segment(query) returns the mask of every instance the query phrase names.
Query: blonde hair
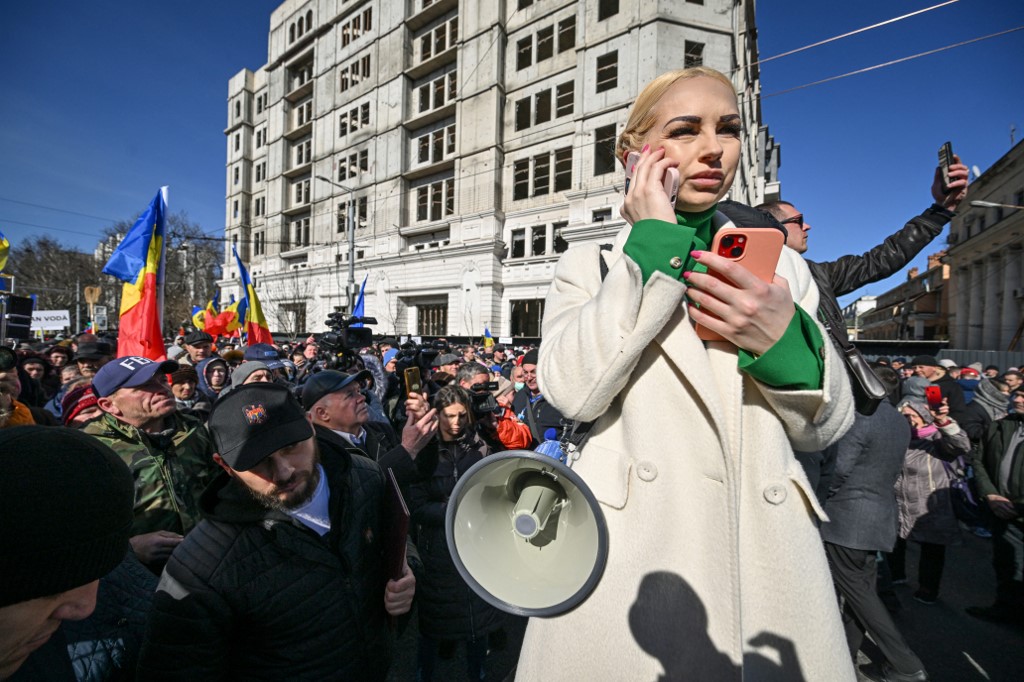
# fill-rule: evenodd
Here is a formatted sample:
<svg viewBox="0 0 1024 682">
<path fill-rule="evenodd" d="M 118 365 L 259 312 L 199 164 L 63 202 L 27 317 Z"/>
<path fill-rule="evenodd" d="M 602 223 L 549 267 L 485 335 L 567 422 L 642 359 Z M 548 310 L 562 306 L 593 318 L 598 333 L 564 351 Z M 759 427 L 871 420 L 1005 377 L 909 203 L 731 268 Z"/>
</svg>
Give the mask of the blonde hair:
<svg viewBox="0 0 1024 682">
<path fill-rule="evenodd" d="M 639 151 L 644 140 L 654 125 L 657 117 L 656 111 L 658 102 L 677 81 L 703 77 L 712 78 L 728 86 L 731 92 L 736 92 L 732 83 L 723 73 L 708 67 L 700 66 L 666 72 L 650 82 L 636 98 L 625 126 L 618 138 L 616 146 L 616 157 L 620 163 L 625 164 L 624 155 L 629 151 Z"/>
</svg>

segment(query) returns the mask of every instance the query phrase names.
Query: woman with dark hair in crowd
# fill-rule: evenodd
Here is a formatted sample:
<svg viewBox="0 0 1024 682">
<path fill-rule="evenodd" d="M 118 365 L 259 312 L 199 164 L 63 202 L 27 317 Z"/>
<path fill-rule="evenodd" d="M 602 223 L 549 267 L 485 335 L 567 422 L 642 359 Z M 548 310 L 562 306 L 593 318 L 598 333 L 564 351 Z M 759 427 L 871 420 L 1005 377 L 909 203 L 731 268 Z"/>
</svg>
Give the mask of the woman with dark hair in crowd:
<svg viewBox="0 0 1024 682">
<path fill-rule="evenodd" d="M 487 604 L 470 589 L 458 572 L 449 552 L 444 526 L 448 499 L 459 477 L 491 451 L 474 430 L 471 397 L 465 389 L 452 385 L 441 388 L 433 399 L 439 420 L 435 454 L 424 450 L 419 457 L 436 457 L 436 465 L 426 479 L 411 485 L 409 505 L 412 523 L 415 527 L 417 547 L 424 565 L 423 576 L 417 587 L 420 632 L 418 682 L 428 682 L 432 679 L 436 658 L 440 650 L 444 656 L 450 656 L 459 640 L 465 643 L 469 680 L 484 680 L 484 670 L 489 634 L 498 630 L 503 624 L 503 614 Z"/>
</svg>

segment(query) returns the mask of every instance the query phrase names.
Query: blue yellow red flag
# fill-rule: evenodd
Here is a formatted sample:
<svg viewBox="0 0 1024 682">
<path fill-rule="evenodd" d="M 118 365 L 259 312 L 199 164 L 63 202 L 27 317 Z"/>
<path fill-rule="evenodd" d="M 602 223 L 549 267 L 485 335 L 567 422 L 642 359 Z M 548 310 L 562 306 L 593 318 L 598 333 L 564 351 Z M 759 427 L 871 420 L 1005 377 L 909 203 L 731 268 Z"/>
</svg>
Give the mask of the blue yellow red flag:
<svg viewBox="0 0 1024 682">
<path fill-rule="evenodd" d="M 102 271 L 123 281 L 119 320 L 118 357 L 140 356 L 155 360 L 166 359 L 162 329 L 165 237 L 167 204 L 167 187 L 162 187 L 149 205 L 122 240 Z"/>
<path fill-rule="evenodd" d="M 231 246 L 239 269 L 245 304 L 245 317 L 241 317 L 241 308 L 239 308 L 239 321 L 242 325 L 242 331 L 247 334 L 247 341 L 249 345 L 260 343 L 272 344 L 273 340 L 266 319 L 263 314 L 261 306 L 250 277 L 234 246 Z"/>
<path fill-rule="evenodd" d="M 3 271 L 7 264 L 10 246 L 9 242 L 1 231 L 0 234 L 0 271 Z"/>
<path fill-rule="evenodd" d="M 494 345 L 495 345 L 494 339 L 492 337 L 488 327 L 485 326 L 484 334 L 483 339 L 483 344 L 486 349 Z"/>
</svg>

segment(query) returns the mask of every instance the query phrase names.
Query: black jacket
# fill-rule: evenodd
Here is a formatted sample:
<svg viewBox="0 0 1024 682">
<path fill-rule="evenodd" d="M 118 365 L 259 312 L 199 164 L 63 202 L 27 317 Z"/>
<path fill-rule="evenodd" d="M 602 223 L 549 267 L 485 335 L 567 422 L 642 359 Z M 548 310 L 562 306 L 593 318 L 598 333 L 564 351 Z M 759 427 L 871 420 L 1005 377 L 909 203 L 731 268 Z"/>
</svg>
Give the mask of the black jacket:
<svg viewBox="0 0 1024 682">
<path fill-rule="evenodd" d="M 420 632 L 435 639 L 476 640 L 501 626 L 504 615 L 489 605 L 473 592 L 459 574 L 449 551 L 444 525 L 448 501 L 459 477 L 489 453 L 489 449 L 474 431 L 469 431 L 465 437 L 456 442 L 442 443 L 435 439 L 424 451 L 436 465 L 428 478 L 413 485 L 410 491 L 409 506 L 417 537 L 417 546 L 424 565 L 423 576 L 417 587 Z"/>
<path fill-rule="evenodd" d="M 1016 430 L 1024 430 L 1024 414 L 1015 413 L 990 424 L 980 447 L 975 449 L 973 453 L 976 481 L 978 492 L 982 497 L 992 494 L 1003 495 L 1017 506 L 1018 520 L 1024 519 L 1024 442 L 1019 443 L 1012 454 L 1007 451 Z M 1008 456 L 1013 457 L 1006 488 L 1000 484 L 1000 472 L 1004 459 Z"/>
<path fill-rule="evenodd" d="M 382 472 L 391 468 L 404 495 L 410 484 L 426 475 L 421 469 L 423 464 L 418 456 L 415 460 L 404 447 L 391 429 L 386 425 L 375 422 L 369 422 L 363 426 L 366 433 L 365 445 L 360 449 L 332 430 L 320 425 L 314 425 L 316 437 L 322 446 L 326 445 L 337 451 L 346 451 L 352 455 L 360 455 L 377 463 Z"/>
<path fill-rule="evenodd" d="M 541 395 L 538 399 L 531 402 L 531 393 L 529 388 L 525 387 L 515 394 L 512 405 L 512 410 L 521 421 L 530 427 L 533 438 L 530 448 L 535 448 L 546 439 L 545 435 L 550 429 L 554 429 L 555 433 L 554 440 L 560 439 L 564 427 L 563 423 L 564 419 L 562 414 Z M 534 418 L 531 422 L 529 415 L 531 411 Z"/>
<path fill-rule="evenodd" d="M 908 222 L 902 229 L 886 238 L 882 243 L 860 255 L 846 255 L 828 263 L 806 260 L 821 294 L 819 309 L 827 324 L 838 330 L 846 330 L 837 297 L 847 294 L 865 285 L 881 280 L 894 274 L 904 267 L 928 244 L 940 234 L 945 224 L 955 215 L 934 203 L 930 208 Z"/>
<path fill-rule="evenodd" d="M 390 661 L 384 606 L 385 577 L 382 569 L 381 511 L 384 482 L 379 466 L 364 458 L 322 453 L 321 461 L 330 491 L 331 530 L 324 538 L 287 515 L 258 505 L 240 483 L 222 473 L 203 494 L 202 502 L 205 518 L 176 549 L 165 569 L 154 600 L 139 668 L 141 680 L 265 679 L 270 680 L 384 680 Z"/>
</svg>

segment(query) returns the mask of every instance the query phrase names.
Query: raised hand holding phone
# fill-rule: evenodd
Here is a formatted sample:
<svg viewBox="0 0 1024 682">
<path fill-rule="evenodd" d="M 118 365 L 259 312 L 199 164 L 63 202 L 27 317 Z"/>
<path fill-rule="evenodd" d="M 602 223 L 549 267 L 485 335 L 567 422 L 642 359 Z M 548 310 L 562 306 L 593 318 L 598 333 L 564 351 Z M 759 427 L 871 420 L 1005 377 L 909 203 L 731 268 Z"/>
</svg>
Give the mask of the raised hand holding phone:
<svg viewBox="0 0 1024 682">
<path fill-rule="evenodd" d="M 969 172 L 967 166 L 962 163 L 960 157 L 953 153 L 951 143 L 947 141 L 939 148 L 938 155 L 939 164 L 936 168 L 932 188 L 932 197 L 936 203 L 951 211 L 955 211 L 960 203 L 966 198 L 968 190 L 968 180 Z"/>
</svg>

